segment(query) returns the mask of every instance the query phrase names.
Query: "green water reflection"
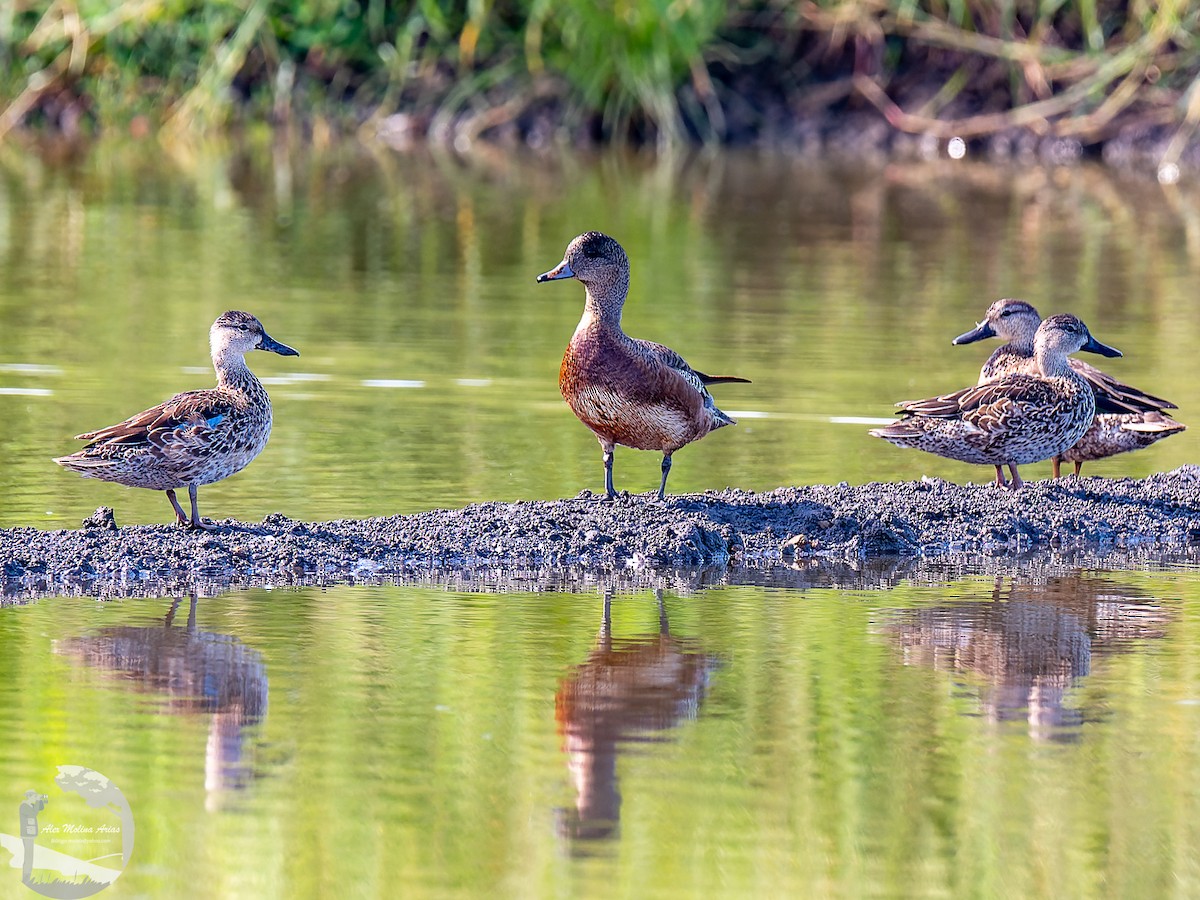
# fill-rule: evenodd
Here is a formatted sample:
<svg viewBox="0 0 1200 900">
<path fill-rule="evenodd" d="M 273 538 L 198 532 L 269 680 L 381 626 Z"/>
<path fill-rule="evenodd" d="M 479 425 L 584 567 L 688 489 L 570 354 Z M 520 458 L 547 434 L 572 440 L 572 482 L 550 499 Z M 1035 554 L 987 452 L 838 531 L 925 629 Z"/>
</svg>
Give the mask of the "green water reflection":
<svg viewBox="0 0 1200 900">
<path fill-rule="evenodd" d="M 1048 312 L 1073 310 L 1127 358 L 1105 362 L 1112 373 L 1179 403 L 1183 422 L 1200 397 L 1191 362 L 1200 339 L 1194 284 L 1200 260 L 1200 206 L 1195 188 L 1159 185 L 1087 167 L 1053 170 L 948 163 L 841 167 L 747 154 L 662 165 L 631 157 L 578 160 L 375 154 L 349 145 L 319 153 L 283 148 L 185 152 L 152 144 L 101 145 L 69 163 L 46 163 L 7 144 L 0 152 L 0 438 L 0 525 L 74 526 L 100 503 L 116 506 L 120 522 L 169 522 L 163 497 L 77 478 L 48 462 L 74 447 L 70 435 L 118 420 L 179 390 L 209 385 L 206 327 L 226 307 L 247 307 L 302 357 L 252 359 L 275 399 L 275 431 L 264 455 L 242 475 L 203 491 L 205 513 L 256 520 L 272 510 L 307 519 L 394 513 L 482 500 L 566 496 L 602 484 L 598 447 L 557 395 L 557 367 L 582 307 L 582 288 L 538 289 L 532 278 L 559 260 L 568 238 L 589 227 L 616 234 L 630 252 L 634 276 L 626 329 L 675 346 L 700 368 L 749 376 L 755 384 L 720 386 L 718 402 L 742 421 L 679 453 L 671 479 L 675 490 L 914 478 L 927 473 L 960 480 L 986 480 L 986 471 L 890 447 L 843 418 L 888 416 L 893 402 L 961 386 L 973 380 L 988 346 L 950 347 L 996 296 L 1021 295 Z M 1144 475 L 1195 460 L 1194 431 L 1142 452 L 1087 466 L 1086 473 Z M 632 490 L 650 490 L 658 481 L 654 455 L 618 450 L 617 478 Z"/>
<path fill-rule="evenodd" d="M 1200 580 L 1194 570 L 1152 573 L 1062 572 L 870 591 L 725 588 L 688 595 L 615 595 L 607 620 L 601 594 L 468 594 L 413 586 L 242 592 L 188 602 L 55 598 L 0 610 L 0 707 L 5 733 L 23 735 L 0 749 L 0 794 L 16 796 L 69 761 L 109 774 L 130 800 L 137 823 L 137 848 L 120 886 L 137 896 L 208 896 L 637 897 L 928 895 L 1049 897 L 1191 895 L 1200 885 L 1200 795 L 1193 774 L 1200 759 Z"/>
</svg>

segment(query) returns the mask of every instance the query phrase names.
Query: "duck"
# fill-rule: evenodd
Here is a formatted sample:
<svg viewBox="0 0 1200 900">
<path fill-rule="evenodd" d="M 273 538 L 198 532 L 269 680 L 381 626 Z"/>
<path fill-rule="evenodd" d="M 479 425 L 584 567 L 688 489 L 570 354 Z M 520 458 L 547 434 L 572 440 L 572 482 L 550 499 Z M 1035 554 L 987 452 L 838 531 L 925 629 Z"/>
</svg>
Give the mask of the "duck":
<svg viewBox="0 0 1200 900">
<path fill-rule="evenodd" d="M 593 230 L 573 238 L 558 266 L 536 277 L 537 283 L 573 278 L 585 285 L 584 313 L 563 355 L 558 384 L 564 400 L 583 424 L 592 431 L 601 446 L 605 475 L 605 500 L 617 499 L 613 481 L 613 454 L 616 445 L 662 453 L 661 480 L 657 496 L 662 502 L 675 451 L 721 427 L 737 424 L 733 418 L 718 408 L 707 388 L 719 383 L 749 383 L 748 379 L 731 376 L 711 376 L 695 370 L 676 351 L 656 342 L 628 337 L 621 328 L 621 318 L 630 283 L 630 265 L 625 250 L 614 238 Z"/>
<path fill-rule="evenodd" d="M 198 509 L 198 487 L 225 479 L 246 467 L 265 448 L 273 422 L 268 392 L 246 365 L 245 354 L 260 349 L 284 356 L 299 356 L 298 351 L 271 338 L 255 315 L 234 309 L 221 314 L 210 328 L 210 351 L 218 382 L 214 388 L 180 393 L 115 425 L 76 435 L 76 439 L 90 442 L 83 449 L 52 461 L 80 475 L 133 487 L 165 491 L 180 525 L 192 530 L 216 530 L 217 526 L 202 521 Z M 190 498 L 190 517 L 185 514 L 175 492 L 186 487 Z"/>
<path fill-rule="evenodd" d="M 1092 425 L 1079 442 L 1051 459 L 1053 478 L 1061 477 L 1060 467 L 1062 462 L 1073 463 L 1075 477 L 1079 476 L 1084 462 L 1102 459 L 1122 453 L 1146 448 L 1166 437 L 1186 430 L 1187 426 L 1156 410 L 1133 414 L 1097 414 Z"/>
<path fill-rule="evenodd" d="M 1011 488 L 1018 491 L 1023 485 L 1017 466 L 1051 458 L 1076 444 L 1091 426 L 1096 407 L 1094 393 L 1087 380 L 1070 366 L 1069 355 L 1082 350 L 1110 357 L 1122 356 L 1119 350 L 1097 341 L 1078 317 L 1062 313 L 1043 320 L 1035 333 L 1034 350 L 1037 374 L 1013 373 L 939 397 L 902 404 L 900 420 L 868 433 L 902 447 L 911 447 L 968 463 L 995 466 L 997 485 L 1007 486 L 1001 467 L 1006 465 L 1012 477 Z"/>
<path fill-rule="evenodd" d="M 1071 358 L 1070 367 L 1089 381 L 1095 396 L 1097 413 L 1092 425 L 1076 445 L 1051 458 L 1053 478 L 1061 477 L 1061 462 L 1072 462 L 1076 477 L 1080 474 L 1083 463 L 1147 447 L 1166 437 L 1186 430 L 1186 426 L 1165 414 L 1165 410 L 1178 408 L 1174 403 L 1146 393 L 1123 383 L 1081 360 Z M 981 369 L 978 384 L 1011 373 L 1037 374 L 1033 354 L 1034 337 L 1042 319 L 1036 308 L 1026 301 L 1014 298 L 1002 298 L 992 304 L 976 328 L 953 339 L 954 346 L 996 337 L 1007 342 L 991 354 Z"/>
</svg>

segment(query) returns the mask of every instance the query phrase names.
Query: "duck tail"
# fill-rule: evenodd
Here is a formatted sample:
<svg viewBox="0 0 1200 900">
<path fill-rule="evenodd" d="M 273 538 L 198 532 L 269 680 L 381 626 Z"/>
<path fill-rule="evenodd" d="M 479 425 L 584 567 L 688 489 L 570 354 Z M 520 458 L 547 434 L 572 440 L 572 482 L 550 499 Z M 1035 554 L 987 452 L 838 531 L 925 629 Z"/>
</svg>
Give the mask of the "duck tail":
<svg viewBox="0 0 1200 900">
<path fill-rule="evenodd" d="M 57 464 L 65 468 L 86 476 L 91 475 L 98 471 L 111 467 L 113 461 L 109 459 L 85 455 L 82 452 L 61 457 L 51 459 Z"/>
<path fill-rule="evenodd" d="M 696 373 L 704 385 L 708 385 L 729 383 L 743 383 L 747 384 L 752 383 L 750 379 L 734 376 L 711 376 L 698 372 Z"/>
<path fill-rule="evenodd" d="M 714 419 L 713 429 L 737 424 L 736 420 L 718 408 L 713 406 L 711 411 Z"/>
<path fill-rule="evenodd" d="M 1167 416 L 1161 414 L 1147 413 L 1142 421 L 1121 424 L 1121 430 L 1151 434 L 1170 434 L 1186 430 L 1187 426 Z"/>
<path fill-rule="evenodd" d="M 895 422 L 886 426 L 869 430 L 868 434 L 888 441 L 901 440 L 911 440 L 919 437 L 924 433 L 912 418 Z"/>
</svg>

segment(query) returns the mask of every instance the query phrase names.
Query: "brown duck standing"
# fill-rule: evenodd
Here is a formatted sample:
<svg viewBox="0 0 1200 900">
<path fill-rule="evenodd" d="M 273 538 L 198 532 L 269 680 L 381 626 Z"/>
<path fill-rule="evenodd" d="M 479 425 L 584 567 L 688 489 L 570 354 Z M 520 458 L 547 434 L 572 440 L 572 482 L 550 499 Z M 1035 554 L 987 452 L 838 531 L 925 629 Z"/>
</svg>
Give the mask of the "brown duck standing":
<svg viewBox="0 0 1200 900">
<path fill-rule="evenodd" d="M 613 484 L 613 452 L 616 444 L 663 453 L 659 500 L 663 499 L 674 451 L 735 420 L 717 408 L 706 386 L 726 382 L 748 383 L 748 379 L 728 376 L 710 376 L 693 370 L 678 353 L 660 344 L 627 336 L 621 328 L 621 313 L 629 290 L 630 268 L 625 251 L 615 239 L 596 231 L 578 235 L 567 247 L 562 263 L 537 278 L 538 283 L 574 277 L 586 286 L 585 311 L 562 359 L 559 381 L 561 394 L 578 418 L 595 434 L 603 450 L 606 499 L 617 497 Z"/>
</svg>

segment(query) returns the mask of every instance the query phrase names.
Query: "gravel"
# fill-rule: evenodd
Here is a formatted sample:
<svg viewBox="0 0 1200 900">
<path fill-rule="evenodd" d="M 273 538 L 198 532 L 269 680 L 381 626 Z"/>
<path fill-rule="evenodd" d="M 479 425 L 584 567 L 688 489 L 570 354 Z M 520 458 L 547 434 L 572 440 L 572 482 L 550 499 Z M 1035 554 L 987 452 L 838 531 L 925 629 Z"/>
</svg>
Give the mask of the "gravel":
<svg viewBox="0 0 1200 900">
<path fill-rule="evenodd" d="M 255 525 L 226 519 L 214 533 L 193 533 L 172 525 L 118 527 L 109 508 L 101 507 L 76 530 L 46 531 L 29 528 L 0 529 L 0 601 L 51 595 L 160 596 L 197 590 L 207 594 L 237 587 L 412 581 L 472 589 L 576 589 L 599 585 L 636 588 L 652 585 L 683 589 L 723 583 L 768 582 L 800 587 L 822 585 L 877 586 L 967 560 L 977 570 L 987 570 L 987 562 L 1047 553 L 1101 563 L 1200 554 L 1200 466 L 1186 466 L 1142 480 L 1089 477 L 1029 483 L 1016 494 L 992 485 L 957 485 L 933 478 L 914 482 L 781 488 L 760 494 L 735 489 L 669 497 L 665 503 L 641 495 L 608 504 L 585 492 L 572 500 L 477 503 L 458 510 L 434 510 L 413 515 L 307 523 L 274 512 Z"/>
</svg>

